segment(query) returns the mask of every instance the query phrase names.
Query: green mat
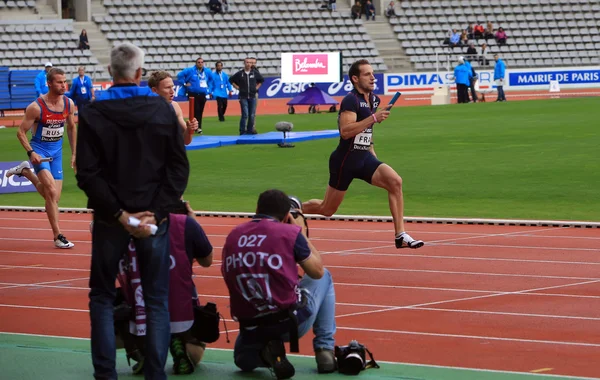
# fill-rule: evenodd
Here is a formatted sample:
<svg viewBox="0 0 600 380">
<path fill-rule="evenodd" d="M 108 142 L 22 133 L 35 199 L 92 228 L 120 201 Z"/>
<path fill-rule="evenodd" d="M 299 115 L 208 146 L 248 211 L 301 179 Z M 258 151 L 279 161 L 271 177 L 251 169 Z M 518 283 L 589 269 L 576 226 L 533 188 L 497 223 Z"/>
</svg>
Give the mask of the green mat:
<svg viewBox="0 0 600 380">
<path fill-rule="evenodd" d="M 21 380 L 43 379 L 48 380 L 78 380 L 92 378 L 93 371 L 90 353 L 90 342 L 86 339 L 65 338 L 29 335 L 0 333 L 0 379 Z M 485 380 L 506 380 L 537 379 L 541 380 L 560 379 L 578 379 L 573 377 L 564 377 L 479 370 L 458 369 L 446 367 L 401 364 L 380 362 L 381 369 L 371 369 L 361 372 L 360 379 L 460 380 L 470 379 Z M 230 379 L 273 379 L 268 369 L 260 369 L 250 373 L 241 373 L 233 363 L 232 352 L 228 350 L 209 349 L 193 375 L 180 376 L 169 376 L 173 378 L 196 378 L 225 380 Z M 310 379 L 321 378 L 326 380 L 347 379 L 350 377 L 336 373 L 325 375 L 317 375 L 314 358 L 302 356 L 289 356 L 296 369 L 295 379 Z M 118 350 L 117 368 L 120 379 L 141 379 L 144 377 L 131 375 L 123 350 Z M 172 359 L 168 359 L 168 373 L 171 374 Z"/>
</svg>

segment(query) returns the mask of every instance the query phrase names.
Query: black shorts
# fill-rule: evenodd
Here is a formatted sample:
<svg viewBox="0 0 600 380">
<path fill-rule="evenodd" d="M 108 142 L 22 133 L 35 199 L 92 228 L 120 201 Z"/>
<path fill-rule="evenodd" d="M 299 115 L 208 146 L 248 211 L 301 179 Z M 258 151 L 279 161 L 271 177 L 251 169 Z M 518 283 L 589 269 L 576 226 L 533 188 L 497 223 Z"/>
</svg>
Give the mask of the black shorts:
<svg viewBox="0 0 600 380">
<path fill-rule="evenodd" d="M 330 174 L 329 185 L 335 189 L 341 191 L 346 191 L 354 178 L 360 179 L 370 184 L 374 173 L 382 163 L 374 155 L 367 151 L 356 151 L 340 152 L 336 150 L 330 155 L 329 166 Z"/>
</svg>

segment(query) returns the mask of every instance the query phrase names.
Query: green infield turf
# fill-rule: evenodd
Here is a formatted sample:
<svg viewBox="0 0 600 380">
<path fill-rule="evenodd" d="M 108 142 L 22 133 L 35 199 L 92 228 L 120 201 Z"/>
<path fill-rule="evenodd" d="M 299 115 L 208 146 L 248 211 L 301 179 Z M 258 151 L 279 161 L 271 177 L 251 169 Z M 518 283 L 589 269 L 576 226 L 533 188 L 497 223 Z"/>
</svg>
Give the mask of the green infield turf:
<svg viewBox="0 0 600 380">
<path fill-rule="evenodd" d="M 549 219 L 598 221 L 600 210 L 598 163 L 600 140 L 598 129 L 600 117 L 600 97 L 514 102 L 395 108 L 387 121 L 375 126 L 374 139 L 377 156 L 396 169 L 404 179 L 405 216 Z M 298 143 L 291 149 L 282 149 L 274 145 L 239 145 L 188 152 L 191 165 L 191 176 L 185 198 L 191 200 L 194 209 L 208 211 L 253 211 L 258 194 L 265 189 L 275 187 L 305 199 L 322 198 L 328 181 L 328 157 L 337 144 L 336 138 Z M 355 180 L 337 214 L 389 215 L 386 192 Z M 275 122 L 284 120 L 293 122 L 295 131 L 336 129 L 336 113 L 257 116 L 258 132 L 273 132 Z M 15 136 L 15 129 L 0 130 L 0 161 L 20 161 L 27 157 Z M 65 159 L 65 182 L 60 207 L 85 207 L 85 196 L 78 188 Z M 205 118 L 202 125 L 206 135 L 237 134 L 239 117 L 227 117 L 227 122 L 219 123 L 216 118 Z M 42 206 L 43 202 L 38 194 L 0 194 L 0 205 Z"/>
</svg>

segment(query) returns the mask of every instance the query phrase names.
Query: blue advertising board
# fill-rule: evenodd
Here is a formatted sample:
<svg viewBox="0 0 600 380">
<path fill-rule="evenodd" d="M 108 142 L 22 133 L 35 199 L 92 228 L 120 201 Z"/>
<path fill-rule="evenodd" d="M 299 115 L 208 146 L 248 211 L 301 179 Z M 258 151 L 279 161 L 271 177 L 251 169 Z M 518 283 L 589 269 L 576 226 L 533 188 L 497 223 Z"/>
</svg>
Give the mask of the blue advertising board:
<svg viewBox="0 0 600 380">
<path fill-rule="evenodd" d="M 35 192 L 36 190 L 35 186 L 28 180 L 24 177 L 21 177 L 14 175 L 10 177 L 6 177 L 6 172 L 11 168 L 16 166 L 21 163 L 17 161 L 15 162 L 0 162 L 0 194 L 13 193 L 31 192 Z"/>
<path fill-rule="evenodd" d="M 528 86 L 549 85 L 550 81 L 558 81 L 560 85 L 573 84 L 596 84 L 600 83 L 600 68 L 580 69 L 572 68 L 574 69 L 552 70 L 529 71 L 523 72 L 513 72 L 509 73 L 509 84 L 511 87 Z"/>
<path fill-rule="evenodd" d="M 282 82 L 280 77 L 266 77 L 264 83 L 259 89 L 259 98 L 264 99 L 291 98 L 303 92 L 312 83 L 286 83 Z M 346 74 L 343 82 L 335 83 L 317 83 L 316 86 L 331 96 L 344 96 L 351 91 L 353 87 Z M 384 94 L 384 74 L 378 73 L 375 76 L 375 88 L 374 93 L 380 95 Z M 178 80 L 174 79 L 176 95 L 181 86 Z M 232 99 L 237 99 L 238 92 L 234 87 Z M 184 101 L 188 98 L 182 97 L 176 97 L 175 101 Z M 147 82 L 142 82 L 141 85 L 147 85 Z"/>
</svg>

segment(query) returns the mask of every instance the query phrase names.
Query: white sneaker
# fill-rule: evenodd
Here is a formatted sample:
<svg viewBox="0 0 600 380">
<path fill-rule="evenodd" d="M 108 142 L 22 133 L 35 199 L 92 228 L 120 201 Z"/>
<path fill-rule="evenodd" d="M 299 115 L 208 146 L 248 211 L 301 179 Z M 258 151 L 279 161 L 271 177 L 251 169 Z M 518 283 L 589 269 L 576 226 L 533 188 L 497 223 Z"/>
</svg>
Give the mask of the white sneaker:
<svg viewBox="0 0 600 380">
<path fill-rule="evenodd" d="M 395 238 L 395 244 L 396 248 L 400 249 L 401 248 L 409 248 L 416 249 L 422 247 L 424 244 L 424 242 L 420 240 L 416 240 L 411 237 L 411 236 L 404 232 L 403 233 Z"/>
<path fill-rule="evenodd" d="M 31 167 L 29 161 L 23 161 L 17 166 L 9 169 L 6 173 L 6 177 L 10 177 L 14 175 L 21 176 L 24 169 L 31 169 Z"/>
<path fill-rule="evenodd" d="M 61 234 L 60 233 L 55 241 L 54 240 L 55 245 L 57 248 L 66 249 L 74 247 L 74 244 L 70 242 Z"/>
</svg>

